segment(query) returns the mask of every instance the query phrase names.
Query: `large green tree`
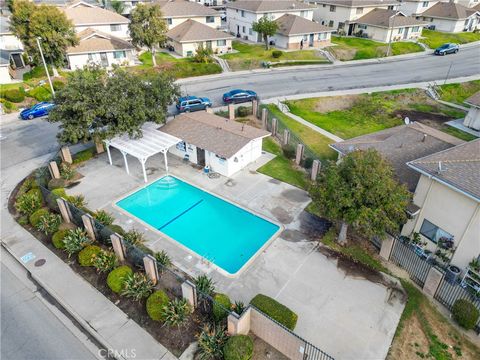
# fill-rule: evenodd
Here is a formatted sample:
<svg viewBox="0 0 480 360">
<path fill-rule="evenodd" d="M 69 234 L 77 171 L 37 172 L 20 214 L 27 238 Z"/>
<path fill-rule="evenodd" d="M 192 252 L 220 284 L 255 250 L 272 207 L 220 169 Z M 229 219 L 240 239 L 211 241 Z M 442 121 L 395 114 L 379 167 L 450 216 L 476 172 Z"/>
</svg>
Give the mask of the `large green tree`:
<svg viewBox="0 0 480 360">
<path fill-rule="evenodd" d="M 342 245 L 346 242 L 348 226 L 350 225 L 360 233 L 367 237 L 376 236 L 383 237 L 388 232 L 395 232 L 406 219 L 405 209 L 411 196 L 405 186 L 398 183 L 394 178 L 392 167 L 376 150 L 371 149 L 364 151 L 354 151 L 345 156 L 339 163 L 329 163 L 322 172 L 316 185 L 311 188 L 310 193 L 315 205 L 325 217 L 342 224 L 338 240 Z"/>
<path fill-rule="evenodd" d="M 274 20 L 270 20 L 268 17 L 264 16 L 257 21 L 259 22 L 253 22 L 252 27 L 253 31 L 257 32 L 258 33 L 263 37 L 267 51 L 269 48 L 269 42 L 268 40 L 269 36 L 274 36 L 278 29 L 278 25 Z"/>
<path fill-rule="evenodd" d="M 56 107 L 49 114 L 48 121 L 61 124 L 58 138 L 61 143 L 70 144 L 88 141 L 92 139 L 107 139 L 119 135 L 128 134 L 131 138 L 142 137 L 141 126 L 148 121 L 162 123 L 166 121 L 168 105 L 172 103 L 179 93 L 178 87 L 174 83 L 174 79 L 165 73 L 153 73 L 147 79 L 143 79 L 120 68 L 116 68 L 110 73 L 96 66 L 92 66 L 72 72 L 65 87 L 57 93 L 55 100 Z"/>
<path fill-rule="evenodd" d="M 40 40 L 44 56 L 47 63 L 55 67 L 63 65 L 65 61 L 66 51 L 69 46 L 78 45 L 78 40 L 72 22 L 68 20 L 64 13 L 56 7 L 47 5 L 36 5 L 29 1 L 21 0 L 15 0 L 12 5 L 11 28 L 12 32 L 21 40 L 25 47 L 26 52 L 34 58 L 36 64 L 40 64 L 41 60 L 40 53 L 37 42 L 37 38 Z"/>
<path fill-rule="evenodd" d="M 163 17 L 160 6 L 157 4 L 145 4 L 139 3 L 132 11 L 130 15 L 130 22 L 129 27 L 131 39 L 133 44 L 140 47 L 146 47 L 151 51 L 152 55 L 153 66 L 156 66 L 155 51 L 156 47 L 164 45 L 166 41 L 167 24 Z"/>
</svg>

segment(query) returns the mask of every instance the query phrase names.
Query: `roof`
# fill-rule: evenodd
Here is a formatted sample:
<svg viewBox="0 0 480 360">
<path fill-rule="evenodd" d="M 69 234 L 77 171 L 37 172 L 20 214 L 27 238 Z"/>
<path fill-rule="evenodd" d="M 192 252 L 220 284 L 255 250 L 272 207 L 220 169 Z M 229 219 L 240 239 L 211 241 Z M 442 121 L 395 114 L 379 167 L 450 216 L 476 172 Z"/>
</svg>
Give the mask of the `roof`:
<svg viewBox="0 0 480 360">
<path fill-rule="evenodd" d="M 9 18 L 5 16 L 1 16 L 0 19 L 0 34 L 4 34 L 4 35 L 8 34 L 12 34 L 12 32 L 10 29 L 10 20 Z"/>
<path fill-rule="evenodd" d="M 234 39 L 234 36 L 222 31 L 217 30 L 211 27 L 191 19 L 183 22 L 179 25 L 173 28 L 166 33 L 167 37 L 175 41 L 180 42 L 192 42 L 210 40 L 230 39 Z"/>
<path fill-rule="evenodd" d="M 186 0 L 171 0 L 169 1 L 161 0 L 154 1 L 159 4 L 164 17 L 169 17 L 210 16 L 221 16 L 221 14 L 215 10 L 208 7 L 202 5 L 198 3 Z"/>
<path fill-rule="evenodd" d="M 97 30 L 90 28 L 88 28 L 76 34 L 79 39 L 79 45 L 72 47 L 67 48 L 67 54 L 70 55 L 83 53 L 107 51 L 114 51 L 134 49 L 135 47 L 129 42 Z"/>
<path fill-rule="evenodd" d="M 460 20 L 467 18 L 476 12 L 476 9 L 468 8 L 459 4 L 451 2 L 439 2 L 419 15 L 423 16 L 437 18 L 442 18 Z"/>
<path fill-rule="evenodd" d="M 436 180 L 442 182 L 475 199 L 480 202 L 480 138 L 449 149 L 409 162 L 409 166 L 416 170 L 433 177 Z"/>
<path fill-rule="evenodd" d="M 465 103 L 475 107 L 480 107 L 480 91 L 476 93 L 468 98 L 464 101 Z"/>
<path fill-rule="evenodd" d="M 238 9 L 256 13 L 261 13 L 281 11 L 294 10 L 311 10 L 316 8 L 316 5 L 307 4 L 299 1 L 291 0 L 241 0 L 227 3 L 226 6 L 228 8 Z"/>
<path fill-rule="evenodd" d="M 61 9 L 65 14 L 67 18 L 71 20 L 75 26 L 86 25 L 109 24 L 128 24 L 129 20 L 125 17 L 113 11 L 108 10 L 92 5 L 82 2 L 77 2 L 73 4 Z"/>
<path fill-rule="evenodd" d="M 300 34 L 313 33 L 330 32 L 335 30 L 330 28 L 296 15 L 290 14 L 286 14 L 274 21 L 278 24 L 277 33 L 284 35 L 295 35 Z"/>
<path fill-rule="evenodd" d="M 408 26 L 420 26 L 429 24 L 425 21 L 421 21 L 414 18 L 410 16 L 406 16 L 402 13 L 395 10 L 392 10 L 375 8 L 374 9 L 358 19 L 356 22 L 362 24 L 366 24 L 379 27 L 391 28 L 394 27 L 394 28 Z"/>
<path fill-rule="evenodd" d="M 313 2 L 321 4 L 326 4 L 347 7 L 357 7 L 378 6 L 399 5 L 399 2 L 396 0 L 310 0 Z"/>
<path fill-rule="evenodd" d="M 415 189 L 420 175 L 408 167 L 406 163 L 415 159 L 441 151 L 463 143 L 463 141 L 440 131 L 416 122 L 407 125 L 398 126 L 370 134 L 364 135 L 330 145 L 331 147 L 343 155 L 355 150 L 365 150 L 369 148 L 374 148 L 391 163 L 398 181 L 406 185 L 409 190 L 413 192 Z"/>
<path fill-rule="evenodd" d="M 244 124 L 234 121 L 206 112 L 195 112 L 193 113 L 183 113 L 159 129 L 161 131 L 170 134 L 198 147 L 212 152 L 219 156 L 229 159 L 252 140 L 268 136 L 269 132 Z"/>
</svg>

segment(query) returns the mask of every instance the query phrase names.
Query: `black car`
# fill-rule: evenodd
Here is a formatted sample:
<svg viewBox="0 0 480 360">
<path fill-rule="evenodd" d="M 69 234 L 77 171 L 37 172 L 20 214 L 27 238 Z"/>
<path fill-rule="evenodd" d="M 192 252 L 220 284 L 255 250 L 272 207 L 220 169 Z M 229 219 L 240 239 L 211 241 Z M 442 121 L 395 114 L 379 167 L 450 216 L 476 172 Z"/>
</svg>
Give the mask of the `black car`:
<svg viewBox="0 0 480 360">
<path fill-rule="evenodd" d="M 223 95 L 223 99 L 224 103 L 237 103 L 248 102 L 257 99 L 257 95 L 254 91 L 248 90 L 247 90 L 236 89 L 231 91 L 224 94 Z"/>
</svg>

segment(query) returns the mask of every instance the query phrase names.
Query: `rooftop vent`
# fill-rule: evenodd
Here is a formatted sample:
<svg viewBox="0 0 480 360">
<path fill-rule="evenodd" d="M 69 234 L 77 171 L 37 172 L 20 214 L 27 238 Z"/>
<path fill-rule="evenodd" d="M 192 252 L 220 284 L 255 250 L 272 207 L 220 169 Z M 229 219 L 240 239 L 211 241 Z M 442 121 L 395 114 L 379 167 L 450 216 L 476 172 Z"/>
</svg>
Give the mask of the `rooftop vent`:
<svg viewBox="0 0 480 360">
<path fill-rule="evenodd" d="M 427 134 L 424 133 L 422 138 L 422 142 L 425 142 L 427 137 Z"/>
</svg>

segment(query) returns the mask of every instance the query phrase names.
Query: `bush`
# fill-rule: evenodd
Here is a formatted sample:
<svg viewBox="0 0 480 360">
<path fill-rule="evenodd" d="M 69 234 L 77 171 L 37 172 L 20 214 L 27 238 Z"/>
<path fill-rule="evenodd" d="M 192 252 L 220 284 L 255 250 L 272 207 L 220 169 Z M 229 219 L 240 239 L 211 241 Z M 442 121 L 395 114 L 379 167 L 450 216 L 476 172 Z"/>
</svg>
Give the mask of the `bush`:
<svg viewBox="0 0 480 360">
<path fill-rule="evenodd" d="M 68 197 L 66 198 L 71 204 L 77 208 L 83 208 L 86 204 L 85 198 L 83 195 L 79 194 L 79 195 L 66 196 Z"/>
<path fill-rule="evenodd" d="M 45 87 L 43 86 L 39 86 L 29 91 L 28 94 L 31 98 L 32 97 L 38 101 L 42 102 L 43 101 L 48 101 L 52 99 L 52 95 L 51 92 Z"/>
<path fill-rule="evenodd" d="M 42 217 L 49 214 L 49 210 L 46 208 L 41 208 L 32 213 L 29 217 L 29 221 L 32 226 L 36 228 L 37 228 L 37 226 L 40 222 L 41 217 Z"/>
<path fill-rule="evenodd" d="M 124 232 L 123 238 L 125 241 L 132 245 L 136 245 L 143 244 L 145 241 L 144 234 L 135 229 L 133 229 L 129 231 L 125 233 Z"/>
<path fill-rule="evenodd" d="M 283 153 L 286 158 L 290 159 L 294 159 L 296 156 L 296 149 L 291 145 L 284 145 L 282 148 Z"/>
<path fill-rule="evenodd" d="M 17 222 L 21 225 L 24 226 L 29 224 L 29 220 L 28 216 L 25 215 L 18 218 Z"/>
<path fill-rule="evenodd" d="M 58 179 L 53 179 L 49 180 L 48 184 L 48 188 L 49 190 L 53 190 L 59 188 L 64 188 L 66 184 L 66 182 L 64 179 L 60 178 Z"/>
<path fill-rule="evenodd" d="M 215 325 L 205 324 L 201 332 L 198 336 L 199 360 L 222 359 L 223 357 L 223 348 L 225 344 L 228 339 L 228 336 L 224 327 L 220 327 Z"/>
<path fill-rule="evenodd" d="M 38 223 L 36 225 L 37 230 L 41 231 L 47 235 L 57 232 L 62 221 L 62 219 L 60 215 L 53 213 L 47 213 L 42 216 L 38 219 Z"/>
<path fill-rule="evenodd" d="M 237 116 L 240 117 L 246 117 L 250 115 L 251 111 L 249 107 L 243 106 L 239 106 L 237 109 Z"/>
<path fill-rule="evenodd" d="M 23 79 L 24 81 L 28 81 L 35 78 L 39 78 L 46 77 L 46 74 L 44 66 L 40 66 L 40 65 L 32 68 L 30 71 L 23 74 Z M 49 73 L 51 74 L 52 72 L 51 68 L 52 67 L 48 66 Z"/>
<path fill-rule="evenodd" d="M 14 103 L 19 103 L 23 101 L 24 101 L 25 97 L 24 93 L 22 92 L 18 89 L 9 89 L 4 92 L 4 96 L 6 100 L 11 102 Z"/>
<path fill-rule="evenodd" d="M 120 235 L 123 236 L 127 233 L 126 232 L 120 225 L 114 224 L 112 224 L 107 227 L 111 230 L 111 231 Z"/>
<path fill-rule="evenodd" d="M 473 329 L 475 326 L 479 318 L 479 311 L 474 304 L 469 301 L 465 299 L 459 299 L 455 301 L 452 310 L 452 314 L 454 319 L 459 325 L 468 330 Z"/>
<path fill-rule="evenodd" d="M 179 327 L 185 324 L 188 320 L 190 314 L 192 310 L 190 305 L 186 299 L 180 299 L 174 298 L 176 299 L 171 300 L 168 304 L 164 306 L 163 310 L 164 316 L 164 323 L 168 326 L 175 326 Z"/>
<path fill-rule="evenodd" d="M 194 281 L 197 291 L 197 295 L 199 306 L 203 307 L 204 311 L 207 311 L 209 305 L 208 296 L 213 296 L 215 289 L 215 284 L 213 280 L 206 275 L 199 275 Z"/>
<path fill-rule="evenodd" d="M 59 80 L 53 80 L 52 84 L 55 91 L 58 91 L 64 88 L 66 84 L 63 81 Z"/>
<path fill-rule="evenodd" d="M 236 335 L 229 338 L 226 343 L 223 349 L 224 360 L 250 360 L 253 355 L 253 347 L 254 347 L 252 339 L 246 335 Z"/>
<path fill-rule="evenodd" d="M 239 315 L 242 315 L 245 309 L 245 304 L 241 301 L 235 301 L 235 302 L 231 307 L 234 312 Z"/>
<path fill-rule="evenodd" d="M 24 215 L 29 216 L 40 208 L 42 204 L 42 199 L 39 197 L 37 192 L 32 192 L 33 189 L 18 197 L 15 203 L 16 208 L 20 213 Z"/>
<path fill-rule="evenodd" d="M 111 226 L 114 220 L 113 216 L 104 210 L 98 210 L 94 213 L 93 217 L 104 226 Z"/>
<path fill-rule="evenodd" d="M 67 180 L 72 180 L 75 175 L 75 171 L 71 165 L 67 163 L 62 163 L 60 166 L 60 174 L 63 179 L 69 181 Z"/>
<path fill-rule="evenodd" d="M 92 241 L 87 235 L 81 228 L 77 228 L 72 230 L 69 230 L 63 240 L 64 244 L 64 248 L 67 253 L 69 257 L 74 254 L 82 250 L 85 246 L 89 245 Z"/>
<path fill-rule="evenodd" d="M 273 50 L 272 53 L 272 57 L 275 58 L 280 58 L 283 54 L 283 52 L 279 50 Z"/>
<path fill-rule="evenodd" d="M 250 304 L 256 307 L 256 308 L 275 320 L 289 329 L 294 330 L 298 318 L 297 314 L 296 314 L 287 307 L 281 304 L 275 300 L 267 296 L 262 294 L 258 294 L 251 300 Z"/>
<path fill-rule="evenodd" d="M 65 245 L 63 241 L 63 240 L 66 235 L 68 231 L 66 230 L 60 230 L 56 232 L 55 232 L 52 237 L 52 243 L 56 249 L 64 249 Z"/>
<path fill-rule="evenodd" d="M 133 298 L 136 302 L 148 297 L 152 293 L 154 286 L 153 282 L 144 274 L 140 273 L 133 273 L 131 274 L 127 274 L 124 278 L 123 289 L 120 294 L 130 298 Z"/>
<path fill-rule="evenodd" d="M 61 198 L 67 199 L 68 197 L 66 193 L 65 188 L 56 188 L 50 191 L 54 196 L 55 194 L 55 199 L 58 198 L 63 197 Z"/>
<path fill-rule="evenodd" d="M 92 264 L 99 273 L 103 273 L 112 271 L 117 265 L 118 264 L 118 260 L 114 252 L 102 250 L 97 255 L 94 259 L 93 258 Z"/>
<path fill-rule="evenodd" d="M 226 294 L 218 293 L 214 295 L 213 312 L 214 321 L 219 322 L 228 316 L 228 310 L 231 306 L 231 302 L 229 297 Z"/>
<path fill-rule="evenodd" d="M 81 151 L 73 155 L 73 163 L 75 164 L 83 162 L 88 160 L 94 156 L 94 149 L 92 148 L 88 148 L 88 149 Z"/>
<path fill-rule="evenodd" d="M 156 252 L 154 256 L 156 260 L 161 266 L 162 267 L 158 270 L 162 271 L 164 269 L 162 268 L 167 268 L 171 266 L 172 264 L 172 262 L 169 256 L 164 249 L 159 252 Z"/>
<path fill-rule="evenodd" d="M 159 321 L 164 321 L 164 307 L 169 304 L 169 299 L 164 291 L 158 290 L 160 291 L 156 291 L 149 296 L 146 302 L 146 310 L 149 316 L 152 320 Z"/>
<path fill-rule="evenodd" d="M 303 167 L 306 169 L 310 169 L 312 167 L 314 159 L 309 157 L 307 159 L 306 157 L 304 161 L 303 162 Z"/>
<path fill-rule="evenodd" d="M 133 270 L 128 266 L 124 265 L 117 268 L 116 268 L 109 273 L 107 277 L 107 284 L 110 289 L 114 292 L 116 293 L 120 293 L 123 289 L 124 285 L 124 280 L 127 275 L 133 274 Z"/>
<path fill-rule="evenodd" d="M 79 252 L 78 256 L 78 260 L 80 265 L 86 267 L 93 266 L 95 259 L 102 250 L 99 246 L 93 245 L 89 245 L 84 248 Z"/>
<path fill-rule="evenodd" d="M 16 106 L 13 103 L 6 100 L 2 98 L 0 98 L 0 102 L 3 106 L 3 107 L 6 111 L 4 112 L 8 113 L 12 112 L 10 111 L 16 110 Z"/>
</svg>

